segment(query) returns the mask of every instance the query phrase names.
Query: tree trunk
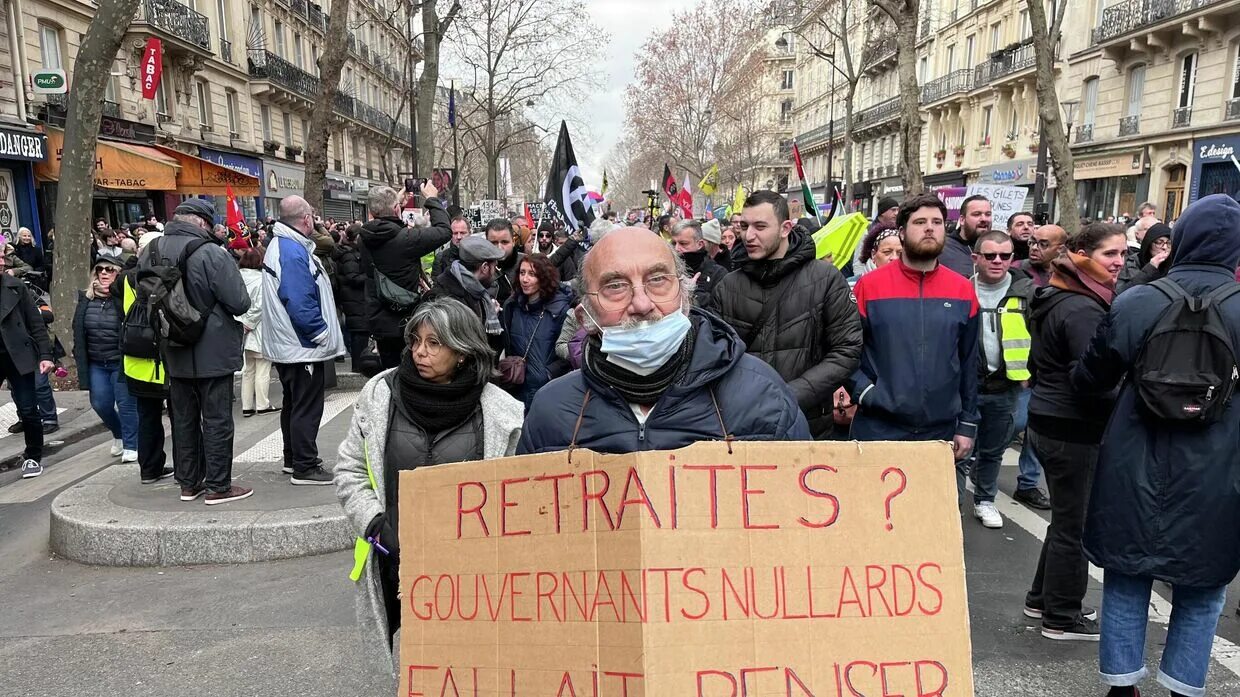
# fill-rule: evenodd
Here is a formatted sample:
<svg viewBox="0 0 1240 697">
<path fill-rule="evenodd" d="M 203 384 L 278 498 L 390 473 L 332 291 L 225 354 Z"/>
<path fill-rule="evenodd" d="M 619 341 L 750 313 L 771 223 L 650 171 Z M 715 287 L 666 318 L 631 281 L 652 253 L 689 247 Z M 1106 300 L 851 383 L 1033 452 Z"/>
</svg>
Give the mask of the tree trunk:
<svg viewBox="0 0 1240 697">
<path fill-rule="evenodd" d="M 89 276 L 91 247 L 93 176 L 95 170 L 97 137 L 102 114 L 104 97 L 112 66 L 126 32 L 137 10 L 139 0 L 99 0 L 96 11 L 78 49 L 72 71 L 55 212 L 58 248 L 53 260 L 52 306 L 63 317 L 71 317 L 76 301 L 76 293 Z M 72 354 L 65 358 L 71 364 Z M 161 79 L 173 79 L 169 74 Z"/>
<path fill-rule="evenodd" d="M 416 176 L 429 177 L 435 163 L 435 143 L 434 122 L 440 59 L 439 54 L 441 35 L 435 0 L 422 0 L 422 25 L 424 54 L 423 63 L 423 71 L 419 78 L 417 108 L 417 123 L 418 139 Z"/>
<path fill-rule="evenodd" d="M 1057 181 L 1058 218 L 1059 224 L 1069 235 L 1075 234 L 1079 226 L 1080 215 L 1074 177 L 1074 162 L 1061 116 L 1061 110 L 1055 87 L 1055 62 L 1058 42 L 1053 40 L 1049 33 L 1044 5 L 1040 2 L 1027 2 L 1034 43 L 1036 64 L 1036 89 L 1041 135 L 1048 147 Z M 1038 172 L 1036 176 L 1045 181 L 1045 172 Z"/>
<path fill-rule="evenodd" d="M 921 141 L 922 126 L 920 108 L 920 93 L 916 72 L 916 38 L 919 4 L 918 0 L 903 0 L 901 16 L 892 16 L 898 28 L 897 40 L 898 50 L 897 54 L 901 104 L 901 120 L 900 127 L 902 180 L 906 195 L 916 195 L 924 191 L 922 170 Z"/>
<path fill-rule="evenodd" d="M 323 52 L 319 57 L 320 89 L 312 114 L 304 154 L 305 168 L 303 197 L 316 212 L 321 212 L 328 160 L 328 145 L 333 119 L 335 101 L 339 90 L 340 75 L 347 56 L 348 46 L 348 25 L 350 0 L 336 0 L 332 4 L 327 35 Z"/>
<path fill-rule="evenodd" d="M 854 188 L 853 173 L 853 151 L 852 129 L 855 100 L 856 82 L 848 83 L 848 87 L 845 97 L 845 117 L 843 141 L 844 158 L 842 180 L 846 182 L 844 194 L 845 209 L 852 205 Z"/>
</svg>

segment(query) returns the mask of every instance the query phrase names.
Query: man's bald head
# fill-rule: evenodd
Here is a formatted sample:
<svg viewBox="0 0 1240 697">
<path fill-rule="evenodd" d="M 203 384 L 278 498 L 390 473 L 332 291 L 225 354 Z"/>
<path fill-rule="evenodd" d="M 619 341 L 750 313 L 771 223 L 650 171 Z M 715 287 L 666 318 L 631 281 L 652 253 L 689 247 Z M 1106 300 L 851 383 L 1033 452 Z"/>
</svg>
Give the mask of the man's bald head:
<svg viewBox="0 0 1240 697">
<path fill-rule="evenodd" d="M 307 235 L 314 229 L 313 209 L 307 201 L 300 196 L 293 195 L 282 199 L 279 204 L 279 221 Z"/>
<path fill-rule="evenodd" d="M 651 260 L 659 259 L 675 267 L 677 259 L 670 246 L 657 234 L 647 229 L 639 227 L 622 227 L 611 231 L 586 254 L 582 274 L 588 290 L 596 289 L 598 279 L 603 272 L 614 269 L 617 257 Z"/>
<path fill-rule="evenodd" d="M 591 249 L 584 261 L 581 280 L 584 284 L 583 313 L 579 311 L 579 324 L 594 334 L 604 327 L 631 326 L 641 322 L 655 321 L 673 312 L 687 310 L 693 283 L 684 278 L 684 263 L 658 234 L 644 228 L 624 227 L 610 232 Z M 674 297 L 654 301 L 647 289 L 653 278 L 656 283 L 670 275 L 675 277 L 676 286 L 666 286 L 680 290 Z M 599 293 L 605 285 L 627 283 L 633 289 L 628 304 L 609 302 Z"/>
<path fill-rule="evenodd" d="M 1058 225 L 1051 224 L 1040 226 L 1039 231 L 1045 231 L 1047 238 L 1059 244 L 1065 243 L 1067 239 L 1067 234 L 1065 229 Z"/>
</svg>

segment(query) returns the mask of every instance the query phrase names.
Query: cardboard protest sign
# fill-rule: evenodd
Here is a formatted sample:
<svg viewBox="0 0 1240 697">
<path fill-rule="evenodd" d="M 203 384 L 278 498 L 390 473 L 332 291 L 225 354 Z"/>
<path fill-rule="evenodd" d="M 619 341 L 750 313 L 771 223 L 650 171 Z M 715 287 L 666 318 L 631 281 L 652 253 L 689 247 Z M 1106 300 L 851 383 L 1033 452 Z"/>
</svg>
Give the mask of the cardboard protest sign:
<svg viewBox="0 0 1240 697">
<path fill-rule="evenodd" d="M 962 546 L 951 453 L 944 443 L 736 443 L 702 443 L 680 450 L 611 455 L 575 451 L 423 468 L 400 473 L 400 516 L 402 617 L 400 697 L 488 695 L 549 697 L 642 696 L 737 697 L 741 695 L 958 697 L 974 694 Z"/>
<path fill-rule="evenodd" d="M 967 187 L 967 197 L 979 194 L 984 196 L 992 203 L 992 229 L 1006 231 L 1008 227 L 1009 218 L 1014 214 L 1021 211 L 1028 193 L 1028 188 L 1016 186 L 974 184 Z"/>
<path fill-rule="evenodd" d="M 481 200 L 479 203 L 480 217 L 484 224 L 495 218 L 506 217 L 506 210 L 503 201 L 495 200 Z"/>
</svg>

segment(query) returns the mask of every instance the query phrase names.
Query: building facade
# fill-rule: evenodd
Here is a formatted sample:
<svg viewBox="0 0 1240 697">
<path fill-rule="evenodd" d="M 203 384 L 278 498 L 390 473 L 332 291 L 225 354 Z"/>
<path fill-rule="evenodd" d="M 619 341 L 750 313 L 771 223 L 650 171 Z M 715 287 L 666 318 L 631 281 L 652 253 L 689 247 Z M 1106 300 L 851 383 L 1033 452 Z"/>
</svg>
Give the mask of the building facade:
<svg viewBox="0 0 1240 697">
<path fill-rule="evenodd" d="M 115 59 L 107 86 L 101 126 L 93 214 L 117 225 L 139 221 L 152 214 L 164 219 L 185 196 L 221 196 L 231 187 L 251 219 L 273 214 L 283 196 L 302 193 L 305 141 L 318 87 L 318 61 L 325 43 L 330 7 L 301 0 L 187 0 L 143 0 Z M 410 71 L 418 53 L 410 49 L 408 15 L 380 7 L 370 0 L 357 0 L 351 9 L 348 57 L 342 75 L 329 144 L 324 216 L 345 219 L 362 216 L 369 185 L 396 181 L 398 170 L 408 170 L 412 145 Z M 0 64 L 7 63 L 14 81 L 0 86 L 0 118 L 37 126 L 49 139 L 49 158 L 35 168 L 37 206 L 46 228 L 53 225 L 58 156 L 77 52 L 94 10 L 85 0 L 10 0 Z M 153 99 L 143 99 L 139 69 L 151 37 L 160 39 L 162 78 Z M 69 94 L 35 94 L 31 82 L 35 73 L 58 69 L 66 72 Z M 221 219 L 225 210 L 222 200 L 216 203 Z"/>
</svg>

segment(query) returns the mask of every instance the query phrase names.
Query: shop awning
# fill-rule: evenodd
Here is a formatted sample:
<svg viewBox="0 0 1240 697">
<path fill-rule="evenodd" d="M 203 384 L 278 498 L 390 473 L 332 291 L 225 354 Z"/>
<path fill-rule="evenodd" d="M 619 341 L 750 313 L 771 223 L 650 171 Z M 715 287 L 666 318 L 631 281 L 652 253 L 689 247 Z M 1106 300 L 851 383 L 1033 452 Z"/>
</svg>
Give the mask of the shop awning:
<svg viewBox="0 0 1240 697">
<path fill-rule="evenodd" d="M 107 189 L 176 191 L 179 162 L 154 147 L 102 139 L 97 141 L 94 183 L 96 187 Z M 47 132 L 49 151 L 53 156 L 43 163 L 36 163 L 34 168 L 36 177 L 43 181 L 58 181 L 60 177 L 61 158 L 63 149 L 63 131 L 49 128 Z"/>
<path fill-rule="evenodd" d="M 201 158 L 173 149 L 155 145 L 158 152 L 174 159 L 179 166 L 176 181 L 175 193 L 189 195 L 226 195 L 230 186 L 235 196 L 260 196 L 260 179 Z"/>
</svg>

